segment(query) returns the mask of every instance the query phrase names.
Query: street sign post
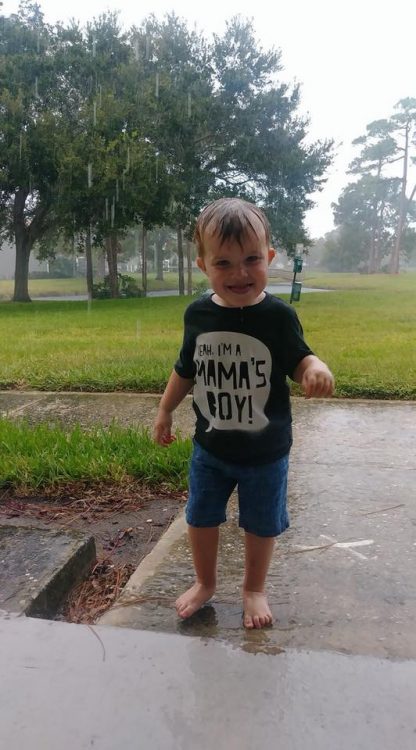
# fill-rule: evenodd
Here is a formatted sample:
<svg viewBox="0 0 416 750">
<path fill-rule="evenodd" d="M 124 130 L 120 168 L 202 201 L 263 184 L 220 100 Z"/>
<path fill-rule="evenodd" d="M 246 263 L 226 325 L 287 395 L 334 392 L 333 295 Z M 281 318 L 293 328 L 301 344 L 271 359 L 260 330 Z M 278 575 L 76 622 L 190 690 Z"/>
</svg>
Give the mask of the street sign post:
<svg viewBox="0 0 416 750">
<path fill-rule="evenodd" d="M 302 282 L 296 281 L 296 277 L 297 273 L 301 273 L 303 266 L 303 260 L 300 256 L 295 256 L 293 269 L 294 273 L 290 298 L 290 305 L 294 301 L 299 301 L 301 293 L 302 286 Z"/>
</svg>

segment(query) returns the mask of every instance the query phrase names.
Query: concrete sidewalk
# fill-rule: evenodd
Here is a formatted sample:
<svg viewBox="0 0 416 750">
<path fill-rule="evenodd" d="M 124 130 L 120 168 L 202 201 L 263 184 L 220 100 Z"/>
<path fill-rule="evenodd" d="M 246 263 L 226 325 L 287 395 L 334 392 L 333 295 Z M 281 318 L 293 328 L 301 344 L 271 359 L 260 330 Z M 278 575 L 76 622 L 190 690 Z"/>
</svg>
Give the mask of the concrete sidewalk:
<svg viewBox="0 0 416 750">
<path fill-rule="evenodd" d="M 289 495 L 291 528 L 278 540 L 268 586 L 276 625 L 264 631 L 246 632 L 241 627 L 240 589 L 242 573 L 241 540 L 234 507 L 222 534 L 219 588 L 212 602 L 186 623 L 177 621 L 172 601 L 192 581 L 192 569 L 183 520 L 179 518 L 134 574 L 123 596 L 124 604 L 107 613 L 93 633 L 90 628 L 25 619 L 0 620 L 1 661 L 9 678 L 0 687 L 0 739 L 9 750 L 20 748 L 26 739 L 35 748 L 112 748 L 154 747 L 169 750 L 200 748 L 255 750 L 267 743 L 294 750 L 349 750 L 411 750 L 415 747 L 416 607 L 416 403 L 386 402 L 328 401 L 293 399 L 294 433 Z M 159 397 L 130 394 L 60 394 L 0 392 L 0 413 L 9 417 L 88 424 L 119 419 L 122 424 L 151 425 Z M 178 411 L 177 426 L 187 435 L 193 422 L 189 398 Z"/>
<path fill-rule="evenodd" d="M 328 649 L 350 653 L 416 659 L 416 576 L 416 403 L 293 399 L 294 435 L 289 487 L 290 529 L 278 540 L 269 578 L 269 594 L 276 621 L 274 628 L 248 635 L 241 627 L 240 590 L 243 566 L 241 533 L 237 525 L 235 508 L 231 505 L 230 522 L 223 527 L 218 590 L 210 605 L 185 623 L 178 621 L 172 605 L 174 600 L 192 581 L 192 568 L 183 519 L 179 519 L 133 575 L 123 596 L 124 603 L 141 597 L 146 602 L 117 608 L 104 616 L 103 622 L 137 628 L 205 636 L 228 641 L 247 650 L 273 652 L 286 647 Z M 116 418 L 123 424 L 151 425 L 160 396 L 131 394 L 30 393 L 0 392 L 0 412 L 11 418 L 90 424 L 98 421 L 107 423 Z M 190 398 L 178 409 L 176 426 L 185 434 L 192 430 L 193 420 Z"/>
<path fill-rule="evenodd" d="M 222 527 L 218 590 L 211 603 L 186 622 L 179 621 L 172 605 L 177 595 L 190 585 L 193 575 L 184 522 L 180 519 L 133 576 L 122 598 L 122 602 L 134 601 L 131 606 L 114 607 L 100 622 L 170 632 L 204 636 L 229 642 L 247 651 L 273 654 L 286 647 L 334 650 L 339 652 L 416 659 L 416 577 L 416 404 L 339 401 L 310 401 L 294 399 L 294 443 L 291 465 L 288 500 L 292 527 L 278 539 L 269 575 L 269 595 L 276 622 L 272 629 L 247 633 L 241 628 L 242 613 L 240 595 L 243 567 L 243 543 L 234 507 L 229 522 Z"/>
<path fill-rule="evenodd" d="M 345 656 L 328 652 L 292 651 L 273 656 L 247 654 L 224 643 L 201 639 L 99 626 L 91 627 L 25 618 L 5 620 L 0 617 L 0 663 L 3 671 L 0 686 L 0 746 L 2 750 L 20 750 L 28 746 L 33 750 L 175 750 L 258 750 L 266 747 L 287 750 L 415 750 L 416 662 L 397 662 L 370 657 Z"/>
</svg>

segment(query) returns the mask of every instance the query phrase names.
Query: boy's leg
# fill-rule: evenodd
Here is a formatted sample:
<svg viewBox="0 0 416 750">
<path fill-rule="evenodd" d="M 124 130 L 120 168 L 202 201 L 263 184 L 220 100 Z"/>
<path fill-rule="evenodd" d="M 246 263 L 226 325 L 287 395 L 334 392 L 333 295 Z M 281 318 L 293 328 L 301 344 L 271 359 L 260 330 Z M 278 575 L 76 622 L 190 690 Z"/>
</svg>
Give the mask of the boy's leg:
<svg viewBox="0 0 416 750">
<path fill-rule="evenodd" d="M 188 525 L 188 532 L 196 575 L 196 580 L 192 587 L 179 597 L 176 602 L 177 613 L 182 618 L 189 617 L 208 601 L 214 593 L 216 585 L 216 574 L 219 533 L 219 525 L 227 519 L 225 511 L 228 499 L 236 484 L 235 478 L 229 476 L 224 470 L 225 464 L 212 456 L 195 443 L 190 467 L 189 482 L 189 496 L 186 508 L 186 518 Z"/>
<path fill-rule="evenodd" d="M 243 586 L 243 623 L 247 629 L 260 628 L 272 624 L 273 619 L 264 589 L 266 579 L 275 544 L 275 537 L 261 537 L 245 531 L 245 574 Z"/>
<path fill-rule="evenodd" d="M 188 618 L 199 609 L 211 598 L 215 591 L 216 583 L 217 553 L 218 549 L 219 527 L 195 527 L 188 525 L 188 533 L 191 546 L 196 577 L 195 583 L 183 594 L 176 600 L 175 604 L 178 615 L 182 618 Z"/>
<path fill-rule="evenodd" d="M 239 502 L 240 512 L 239 525 L 245 530 L 245 575 L 243 587 L 244 613 L 244 625 L 248 628 L 259 628 L 272 624 L 272 616 L 265 592 L 265 582 L 274 548 L 276 536 L 284 532 L 289 525 L 289 520 L 286 506 L 287 494 L 288 454 L 272 463 L 248 469 L 239 478 Z"/>
</svg>

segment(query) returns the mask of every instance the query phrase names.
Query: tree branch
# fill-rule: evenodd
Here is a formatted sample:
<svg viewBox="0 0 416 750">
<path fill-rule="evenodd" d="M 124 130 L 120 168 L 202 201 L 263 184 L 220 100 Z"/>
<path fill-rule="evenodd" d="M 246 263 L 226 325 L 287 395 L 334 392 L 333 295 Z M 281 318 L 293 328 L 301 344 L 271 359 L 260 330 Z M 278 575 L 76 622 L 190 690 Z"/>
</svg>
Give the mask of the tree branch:
<svg viewBox="0 0 416 750">
<path fill-rule="evenodd" d="M 209 139 L 215 137 L 215 133 L 208 133 L 208 134 L 201 137 L 193 141 L 194 145 Z"/>
</svg>

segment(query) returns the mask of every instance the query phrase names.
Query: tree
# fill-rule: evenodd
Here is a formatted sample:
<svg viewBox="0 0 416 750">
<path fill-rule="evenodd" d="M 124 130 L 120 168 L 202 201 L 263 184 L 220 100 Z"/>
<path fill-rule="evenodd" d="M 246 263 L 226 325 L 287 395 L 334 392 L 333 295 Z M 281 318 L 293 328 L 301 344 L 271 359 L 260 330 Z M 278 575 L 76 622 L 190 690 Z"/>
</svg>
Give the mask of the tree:
<svg viewBox="0 0 416 750">
<path fill-rule="evenodd" d="M 388 190 L 388 180 L 382 173 L 385 167 L 397 161 L 397 145 L 392 135 L 393 127 L 386 119 L 370 122 L 366 129 L 366 135 L 353 140 L 353 145 L 363 145 L 360 155 L 350 165 L 350 173 L 358 175 L 365 179 L 364 184 L 367 190 L 373 193 L 370 199 L 372 204 L 368 217 L 370 236 L 370 247 L 367 267 L 368 273 L 379 272 L 382 253 L 381 246 L 381 239 L 384 223 L 384 215 L 386 204 L 386 190 Z"/>
<path fill-rule="evenodd" d="M 222 193 L 248 198 L 263 206 L 270 220 L 275 242 L 286 249 L 289 255 L 294 255 L 296 244 L 309 242 L 303 224 L 305 213 L 313 204 L 309 196 L 322 187 L 324 173 L 331 160 L 332 142 L 328 141 L 306 144 L 308 120 L 299 116 L 300 89 L 297 85 L 292 88 L 287 83 L 278 83 L 281 70 L 280 52 L 273 49 L 265 52 L 256 44 L 251 21 L 236 17 L 229 22 L 223 38 L 215 37 L 212 63 L 216 77 L 216 98 L 220 105 L 216 121 L 218 129 L 217 137 L 213 141 L 212 167 L 216 173 L 216 191 L 220 187 Z"/>
<path fill-rule="evenodd" d="M 340 229 L 327 243 L 327 262 L 350 266 L 351 270 L 358 266 L 369 273 L 380 272 L 383 263 L 388 259 L 390 273 L 398 273 L 400 257 L 407 257 L 412 248 L 413 234 L 410 224 L 415 221 L 416 208 L 414 199 L 416 192 L 416 185 L 408 198 L 406 193 L 408 164 L 411 157 L 410 147 L 416 138 L 416 99 L 404 99 L 395 106 L 402 110 L 388 119 L 377 120 L 367 125 L 366 134 L 356 139 L 353 144 L 361 147 L 361 151 L 350 165 L 350 173 L 360 178 L 356 181 L 349 183 L 342 192 L 337 203 L 333 204 L 335 225 Z M 401 177 L 394 176 L 393 164 L 403 163 Z M 355 245 L 352 239 L 355 235 Z"/>
<path fill-rule="evenodd" d="M 206 200 L 210 188 L 215 182 L 215 174 L 206 164 L 208 126 L 213 98 L 213 84 L 207 49 L 203 38 L 194 31 L 190 32 L 183 21 L 171 13 L 160 23 L 152 16 L 145 21 L 140 29 L 135 29 L 131 38 L 139 60 L 144 57 L 145 70 L 148 74 L 142 89 L 141 116 L 141 126 L 157 155 L 157 181 L 167 189 L 169 200 L 163 204 L 163 218 L 154 214 L 141 210 L 144 222 L 148 227 L 163 223 L 175 228 L 177 235 L 179 282 L 179 294 L 185 294 L 183 244 L 183 234 L 190 226 Z M 155 96 L 149 94 L 149 82 L 154 88 Z"/>
<path fill-rule="evenodd" d="M 356 182 L 349 183 L 342 192 L 337 203 L 332 204 L 334 212 L 334 224 L 341 229 L 336 236 L 336 242 L 339 246 L 337 253 L 338 258 L 343 258 L 342 265 L 338 270 L 355 270 L 379 272 L 384 257 L 388 255 L 394 238 L 399 200 L 400 181 L 396 178 L 392 178 L 380 180 L 377 176 L 365 175 Z M 375 228 L 377 233 L 373 251 L 373 240 Z M 375 204 L 377 208 L 377 214 L 375 219 L 374 212 Z M 334 253 L 334 246 L 332 242 L 331 247 Z"/>
<path fill-rule="evenodd" d="M 92 287 L 91 245 L 106 246 L 113 294 L 117 295 L 117 251 L 128 228 L 141 224 L 144 238 L 153 226 L 171 225 L 177 233 L 181 294 L 184 290 L 183 238 L 189 239 L 196 216 L 207 201 L 223 195 L 238 195 L 261 203 L 270 217 L 275 239 L 292 253 L 298 241 L 307 241 L 302 220 L 311 203 L 309 196 L 321 186 L 332 146 L 329 142 L 306 145 L 307 122 L 298 116 L 299 88 L 278 83 L 281 54 L 275 51 L 263 52 L 256 43 L 251 23 L 237 18 L 228 23 L 226 33 L 209 44 L 172 14 L 159 22 L 152 16 L 126 34 L 122 33 L 115 13 L 104 14 L 87 25 L 85 32 L 75 24 L 47 28 L 37 6 L 24 0 L 22 17 L 12 16 L 7 20 L 6 64 L 1 68 L 0 116 L 6 127 L 0 138 L 0 167 L 6 188 L 1 193 L 0 212 L 2 232 L 16 235 L 16 299 L 28 299 L 27 272 L 29 254 L 34 242 L 50 244 L 53 233 L 85 237 L 89 291 Z"/>
<path fill-rule="evenodd" d="M 58 83 L 63 70 L 56 66 L 56 52 L 59 41 L 51 28 L 45 23 L 38 4 L 23 0 L 19 7 L 19 14 L 3 18 L 2 62 L 0 69 L 0 235 L 16 243 L 16 260 L 14 301 L 30 301 L 28 290 L 28 269 L 30 253 L 35 243 L 55 224 L 54 201 L 58 186 L 57 153 L 64 147 L 66 131 Z"/>
<path fill-rule="evenodd" d="M 401 141 L 397 147 L 402 153 L 403 166 L 401 180 L 401 186 L 399 212 L 397 225 L 396 238 L 390 261 L 390 273 L 395 274 L 399 273 L 400 255 L 402 250 L 407 218 L 414 198 L 416 193 L 416 183 L 414 186 L 408 198 L 406 193 L 407 189 L 409 158 L 411 145 L 416 145 L 416 98 L 406 98 L 401 100 L 397 103 L 395 108 L 399 111 L 391 117 L 391 122 L 396 128 L 397 136 Z M 416 163 L 416 159 L 414 156 L 412 161 Z"/>
<path fill-rule="evenodd" d="M 81 34 L 77 51 L 78 55 L 77 66 L 70 71 L 72 85 L 77 94 L 72 113 L 72 138 L 60 162 L 60 186 L 59 215 L 60 223 L 68 236 L 74 232 L 84 237 L 87 266 L 87 291 L 92 295 L 92 244 L 105 248 L 108 263 L 112 296 L 118 296 L 117 254 L 119 249 L 118 233 L 126 227 L 125 217 L 119 211 L 120 194 L 122 190 L 122 172 L 124 177 L 129 150 L 129 145 L 125 133 L 125 100 L 123 88 L 120 82 L 120 75 L 129 59 L 129 47 L 120 30 L 116 13 L 104 14 L 87 25 L 86 34 Z"/>
<path fill-rule="evenodd" d="M 332 272 L 353 272 L 358 270 L 360 266 L 367 242 L 367 236 L 363 228 L 358 225 L 348 224 L 343 224 L 336 229 L 326 234 L 324 238 L 322 264 L 327 269 Z"/>
</svg>

